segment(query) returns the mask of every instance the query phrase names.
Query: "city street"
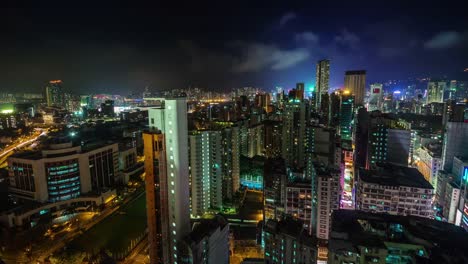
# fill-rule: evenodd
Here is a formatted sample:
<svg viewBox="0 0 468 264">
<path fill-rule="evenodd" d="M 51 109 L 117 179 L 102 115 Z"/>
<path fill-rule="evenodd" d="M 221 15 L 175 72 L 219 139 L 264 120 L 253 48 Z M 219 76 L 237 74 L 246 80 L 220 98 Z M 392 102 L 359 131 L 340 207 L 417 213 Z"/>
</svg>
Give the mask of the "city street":
<svg viewBox="0 0 468 264">
<path fill-rule="evenodd" d="M 37 129 L 31 136 L 23 137 L 18 140 L 10 145 L 6 148 L 0 153 L 0 168 L 2 168 L 6 166 L 6 162 L 8 157 L 12 154 L 19 148 L 21 148 L 33 143 L 34 142 L 39 139 L 39 137 L 47 135 L 48 130 L 41 130 Z"/>
</svg>

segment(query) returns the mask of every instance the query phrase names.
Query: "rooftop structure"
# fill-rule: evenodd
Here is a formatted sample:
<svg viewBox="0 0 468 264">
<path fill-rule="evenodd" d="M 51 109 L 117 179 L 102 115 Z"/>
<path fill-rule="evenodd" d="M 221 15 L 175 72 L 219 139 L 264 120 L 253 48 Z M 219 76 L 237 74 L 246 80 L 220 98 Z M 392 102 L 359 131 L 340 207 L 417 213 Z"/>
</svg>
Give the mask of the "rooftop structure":
<svg viewBox="0 0 468 264">
<path fill-rule="evenodd" d="M 462 228 L 443 222 L 412 216 L 396 216 L 385 214 L 373 214 L 360 211 L 348 210 L 338 210 L 333 213 L 333 222 L 328 246 L 329 254 L 328 263 L 364 263 L 361 261 L 380 263 L 468 263 L 468 235 Z"/>
</svg>

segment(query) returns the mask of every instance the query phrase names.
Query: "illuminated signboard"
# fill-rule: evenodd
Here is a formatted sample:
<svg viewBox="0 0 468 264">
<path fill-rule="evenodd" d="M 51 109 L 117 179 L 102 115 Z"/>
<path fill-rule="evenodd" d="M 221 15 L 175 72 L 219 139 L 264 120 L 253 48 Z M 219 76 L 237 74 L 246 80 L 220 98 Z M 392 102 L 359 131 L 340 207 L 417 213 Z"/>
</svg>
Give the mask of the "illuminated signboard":
<svg viewBox="0 0 468 264">
<path fill-rule="evenodd" d="M 374 94 L 380 93 L 380 88 L 374 88 L 373 91 Z"/>
<path fill-rule="evenodd" d="M 462 219 L 464 221 L 462 221 L 465 226 L 468 226 L 468 218 L 464 215 L 463 214 Z"/>
<path fill-rule="evenodd" d="M 462 178 L 463 178 L 464 181 L 468 181 L 468 166 L 466 167 L 464 167 L 463 174 Z"/>
</svg>

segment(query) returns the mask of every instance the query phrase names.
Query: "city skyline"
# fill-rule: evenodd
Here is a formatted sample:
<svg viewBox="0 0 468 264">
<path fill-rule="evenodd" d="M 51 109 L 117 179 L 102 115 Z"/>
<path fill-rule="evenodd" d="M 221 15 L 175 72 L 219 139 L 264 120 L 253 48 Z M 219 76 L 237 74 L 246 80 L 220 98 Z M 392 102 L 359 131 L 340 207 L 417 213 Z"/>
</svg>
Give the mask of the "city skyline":
<svg viewBox="0 0 468 264">
<path fill-rule="evenodd" d="M 171 8 L 165 6 L 90 8 L 8 8 L 0 10 L 0 23 L 6 25 L 0 47 L 0 182 L 0 263 L 75 264 L 89 263 L 156 264 L 248 264 L 439 263 L 451 264 L 468 263 L 468 63 L 468 18 L 457 5 L 402 4 L 393 2 L 393 6 L 355 1 L 332 5 L 312 3 L 260 5 L 193 3 Z"/>
<path fill-rule="evenodd" d="M 285 6 L 273 4 L 268 7 L 253 7 L 237 6 L 228 11 L 223 7 L 206 5 L 194 6 L 188 11 L 171 8 L 151 7 L 144 9 L 69 9 L 47 8 L 55 16 L 42 16 L 44 9 L 2 9 L 1 23 L 7 26 L 4 33 L 7 41 L 0 43 L 2 59 L 0 69 L 5 75 L 0 85 L 2 91 L 40 92 L 47 80 L 61 79 L 68 91 L 79 94 L 91 92 L 125 94 L 131 91 L 141 91 L 148 86 L 155 90 L 165 90 L 198 87 L 220 92 L 239 87 L 252 86 L 270 90 L 277 86 L 292 88 L 296 82 L 304 82 L 307 88 L 315 85 L 315 62 L 321 59 L 330 59 L 330 88 L 343 86 L 343 74 L 346 70 L 367 69 L 369 83 L 392 79 L 404 79 L 410 77 L 426 77 L 460 79 L 467 79 L 464 69 L 468 67 L 467 36 L 466 27 L 468 20 L 456 5 L 448 7 L 403 8 L 398 4 L 380 7 L 373 5 L 352 6 L 342 5 L 347 8 L 335 9 L 329 6 Z M 322 23 L 332 18 L 334 23 Z M 434 22 L 433 17 L 442 18 Z M 240 20 L 236 14 L 243 14 Z"/>
</svg>

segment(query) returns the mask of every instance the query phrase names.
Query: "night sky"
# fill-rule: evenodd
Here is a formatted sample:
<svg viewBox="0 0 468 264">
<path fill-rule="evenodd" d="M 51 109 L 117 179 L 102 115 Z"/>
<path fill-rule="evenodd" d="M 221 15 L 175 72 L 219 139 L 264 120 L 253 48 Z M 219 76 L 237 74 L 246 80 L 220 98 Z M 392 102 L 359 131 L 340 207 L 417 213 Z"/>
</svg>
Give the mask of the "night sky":
<svg viewBox="0 0 468 264">
<path fill-rule="evenodd" d="M 276 5 L 259 7 L 227 5 L 223 0 L 216 5 L 200 4 L 196 1 L 189 6 L 182 4 L 177 8 L 155 6 L 142 8 L 68 8 L 0 9 L 0 92 L 40 92 L 47 80 L 62 79 L 66 90 L 76 93 L 118 93 L 124 95 L 134 92 L 140 92 L 148 85 L 153 90 L 198 87 L 219 91 L 246 86 L 255 86 L 270 90 L 276 86 L 291 87 L 297 82 L 306 82 L 307 87 L 314 84 L 316 61 L 323 58 L 331 59 L 331 87 L 342 86 L 345 70 L 367 69 L 369 82 L 412 77 L 442 77 L 468 79 L 468 73 L 461 72 L 468 67 L 468 13 L 465 8 L 443 1 L 444 6 L 430 6 L 425 2 L 411 6 L 399 5 L 378 7 L 381 1 L 374 1 L 374 6 L 354 4 L 329 6 L 319 6 L 313 1 L 308 1 L 309 5 L 283 6 Z"/>
</svg>

